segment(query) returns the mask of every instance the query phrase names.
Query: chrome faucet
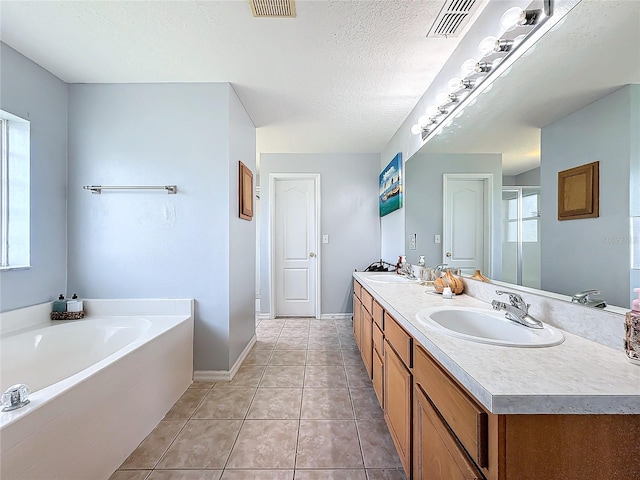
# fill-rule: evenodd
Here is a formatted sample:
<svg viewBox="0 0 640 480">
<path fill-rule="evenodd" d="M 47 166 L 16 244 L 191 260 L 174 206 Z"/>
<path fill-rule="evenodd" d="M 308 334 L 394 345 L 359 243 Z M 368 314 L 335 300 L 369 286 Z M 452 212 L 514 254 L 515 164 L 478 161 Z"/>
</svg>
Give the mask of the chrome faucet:
<svg viewBox="0 0 640 480">
<path fill-rule="evenodd" d="M 405 262 L 401 270 L 401 274 L 402 274 L 408 277 L 406 278 L 413 279 L 418 278 L 414 275 L 412 266 L 409 262 Z"/>
<path fill-rule="evenodd" d="M 604 308 L 607 306 L 606 301 L 597 298 L 593 298 L 592 295 L 596 295 L 601 294 L 601 291 L 596 289 L 592 289 L 590 290 L 586 290 L 573 295 L 572 302 L 595 308 Z"/>
<path fill-rule="evenodd" d="M 2 412 L 9 412 L 25 406 L 31 401 L 28 398 L 30 391 L 26 385 L 22 384 L 16 384 L 9 388 L 2 394 L 1 401 L 3 407 Z"/>
<path fill-rule="evenodd" d="M 517 323 L 530 328 L 540 329 L 544 328 L 542 323 L 528 314 L 528 310 L 530 305 L 525 303 L 525 302 L 519 294 L 511 292 L 496 290 L 497 295 L 508 295 L 509 297 L 510 305 L 496 300 L 492 300 L 492 307 L 496 310 L 504 310 L 506 318 Z"/>
</svg>

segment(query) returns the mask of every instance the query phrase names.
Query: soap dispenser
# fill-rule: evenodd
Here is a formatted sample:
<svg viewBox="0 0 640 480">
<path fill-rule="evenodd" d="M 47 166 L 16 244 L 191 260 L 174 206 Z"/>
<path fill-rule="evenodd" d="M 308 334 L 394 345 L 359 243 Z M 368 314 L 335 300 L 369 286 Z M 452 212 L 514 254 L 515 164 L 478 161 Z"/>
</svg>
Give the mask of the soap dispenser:
<svg viewBox="0 0 640 480">
<path fill-rule="evenodd" d="M 52 311 L 55 312 L 66 312 L 67 308 L 67 303 L 63 294 L 60 294 L 58 300 L 54 301 L 52 307 Z"/>
<path fill-rule="evenodd" d="M 640 288 L 635 288 L 634 292 L 638 294 L 638 298 L 633 300 L 632 303 L 631 311 L 626 314 L 625 323 L 625 341 L 624 345 L 626 354 L 629 361 L 640 366 Z"/>
<path fill-rule="evenodd" d="M 72 299 L 67 302 L 67 311 L 70 312 L 81 312 L 84 310 L 83 305 L 83 300 L 78 298 L 77 294 L 73 293 Z"/>
</svg>

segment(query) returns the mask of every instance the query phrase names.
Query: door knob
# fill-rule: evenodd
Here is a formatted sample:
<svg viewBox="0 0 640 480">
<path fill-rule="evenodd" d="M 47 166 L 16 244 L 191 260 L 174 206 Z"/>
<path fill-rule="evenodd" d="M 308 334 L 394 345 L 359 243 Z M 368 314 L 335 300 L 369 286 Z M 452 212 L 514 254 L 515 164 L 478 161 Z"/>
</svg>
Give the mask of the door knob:
<svg viewBox="0 0 640 480">
<path fill-rule="evenodd" d="M 313 252 L 312 252 L 308 255 L 312 258 L 316 256 L 317 255 Z"/>
<path fill-rule="evenodd" d="M 447 258 L 449 258 L 453 255 L 449 252 L 447 252 L 446 255 Z"/>
</svg>

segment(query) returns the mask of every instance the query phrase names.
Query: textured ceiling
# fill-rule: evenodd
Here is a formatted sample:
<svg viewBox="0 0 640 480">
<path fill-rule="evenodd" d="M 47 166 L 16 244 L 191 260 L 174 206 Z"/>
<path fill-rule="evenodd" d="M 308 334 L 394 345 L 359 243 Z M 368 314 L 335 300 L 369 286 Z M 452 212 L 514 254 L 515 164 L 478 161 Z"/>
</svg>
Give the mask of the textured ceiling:
<svg viewBox="0 0 640 480">
<path fill-rule="evenodd" d="M 321 1 L 296 1 L 297 17 L 293 19 L 253 18 L 248 1 L 0 1 L 1 15 L 0 39 L 65 81 L 71 83 L 122 82 L 231 82 L 256 126 L 258 152 L 381 152 L 457 45 L 458 39 L 429 39 L 425 37 L 445 0 Z"/>
<path fill-rule="evenodd" d="M 532 52 L 526 54 L 515 63 L 509 74 L 496 80 L 490 92 L 480 95 L 475 105 L 466 109 L 464 115 L 442 134 L 426 144 L 420 152 L 455 153 L 503 153 L 503 173 L 510 175 L 521 173 L 540 165 L 540 128 L 562 118 L 627 84 L 640 84 L 640 0 L 583 0 L 553 29 L 538 42 Z"/>
</svg>

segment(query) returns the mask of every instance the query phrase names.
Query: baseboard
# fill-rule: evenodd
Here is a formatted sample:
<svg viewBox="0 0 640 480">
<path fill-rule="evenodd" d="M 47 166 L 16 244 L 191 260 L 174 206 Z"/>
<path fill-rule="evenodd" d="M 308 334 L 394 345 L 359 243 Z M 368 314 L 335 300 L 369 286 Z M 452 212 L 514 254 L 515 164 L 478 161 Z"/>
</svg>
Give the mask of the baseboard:
<svg viewBox="0 0 640 480">
<path fill-rule="evenodd" d="M 265 320 L 272 319 L 271 314 L 269 313 L 258 313 L 257 316 L 258 320 Z"/>
<path fill-rule="evenodd" d="M 210 370 L 202 371 L 198 370 L 194 372 L 193 378 L 194 382 L 228 382 L 232 380 L 248 355 L 251 349 L 255 344 L 258 338 L 254 335 L 236 361 L 230 370 Z"/>
<path fill-rule="evenodd" d="M 351 320 L 352 318 L 352 313 L 335 313 L 331 314 L 321 314 L 320 320 Z"/>
</svg>

